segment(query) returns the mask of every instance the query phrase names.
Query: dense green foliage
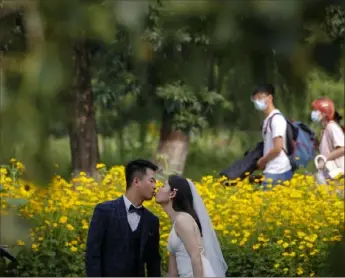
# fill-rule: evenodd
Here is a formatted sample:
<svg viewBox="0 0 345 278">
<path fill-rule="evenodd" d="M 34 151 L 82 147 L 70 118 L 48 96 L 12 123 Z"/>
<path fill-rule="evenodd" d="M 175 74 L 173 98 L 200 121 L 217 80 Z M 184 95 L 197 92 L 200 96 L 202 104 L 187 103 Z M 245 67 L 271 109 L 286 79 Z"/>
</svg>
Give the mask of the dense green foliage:
<svg viewBox="0 0 345 278">
<path fill-rule="evenodd" d="M 73 60 L 76 54 L 73 50 L 75 44 L 83 44 L 90 59 L 90 72 L 98 134 L 110 138 L 115 137 L 121 146 L 114 155 L 114 161 L 122 161 L 128 157 L 125 139 L 125 127 L 134 122 L 139 124 L 139 145 L 143 148 L 151 120 L 161 125 L 164 115 L 170 114 L 174 127 L 186 131 L 202 131 L 207 125 L 214 134 L 224 129 L 230 137 L 239 131 L 246 132 L 253 141 L 251 134 L 258 132 L 261 120 L 248 98 L 255 84 L 264 81 L 274 83 L 277 89 L 276 103 L 280 109 L 292 118 L 308 121 L 310 101 L 321 94 L 328 94 L 338 103 L 343 103 L 341 54 L 343 54 L 344 12 L 338 1 L 243 1 L 235 4 L 231 2 L 199 1 L 185 3 L 163 0 L 126 2 L 122 1 L 86 1 L 72 0 L 60 5 L 47 1 L 33 1 L 23 4 L 4 2 L 0 19 L 2 60 L 1 107 L 1 162 L 15 156 L 26 162 L 28 175 L 36 178 L 44 174 L 48 179 L 55 170 L 49 166 L 56 159 L 50 155 L 55 147 L 49 139 L 52 135 L 58 137 L 68 137 L 69 122 L 78 122 L 71 113 L 71 95 L 75 93 Z M 142 151 L 152 158 L 155 151 L 153 147 L 152 152 Z"/>
</svg>

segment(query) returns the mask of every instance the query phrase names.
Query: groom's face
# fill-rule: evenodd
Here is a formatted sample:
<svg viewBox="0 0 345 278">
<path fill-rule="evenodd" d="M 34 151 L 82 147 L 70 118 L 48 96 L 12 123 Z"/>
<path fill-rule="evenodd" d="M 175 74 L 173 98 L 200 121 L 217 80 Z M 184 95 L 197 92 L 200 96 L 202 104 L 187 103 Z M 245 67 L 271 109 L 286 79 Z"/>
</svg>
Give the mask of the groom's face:
<svg viewBox="0 0 345 278">
<path fill-rule="evenodd" d="M 152 170 L 147 168 L 146 173 L 139 181 L 137 186 L 140 193 L 140 194 L 144 200 L 151 200 L 153 197 L 155 193 L 156 185 L 155 172 Z"/>
</svg>

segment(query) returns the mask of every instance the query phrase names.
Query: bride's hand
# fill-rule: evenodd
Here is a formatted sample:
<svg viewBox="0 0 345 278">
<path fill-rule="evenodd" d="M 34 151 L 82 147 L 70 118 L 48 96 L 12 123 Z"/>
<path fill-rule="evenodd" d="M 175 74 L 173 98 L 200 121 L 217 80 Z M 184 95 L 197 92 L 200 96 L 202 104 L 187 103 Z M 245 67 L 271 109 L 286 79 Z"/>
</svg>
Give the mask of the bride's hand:
<svg viewBox="0 0 345 278">
<path fill-rule="evenodd" d="M 173 254 L 169 254 L 168 266 L 168 270 L 167 277 L 179 277 L 178 274 L 178 272 L 176 258 Z"/>
</svg>

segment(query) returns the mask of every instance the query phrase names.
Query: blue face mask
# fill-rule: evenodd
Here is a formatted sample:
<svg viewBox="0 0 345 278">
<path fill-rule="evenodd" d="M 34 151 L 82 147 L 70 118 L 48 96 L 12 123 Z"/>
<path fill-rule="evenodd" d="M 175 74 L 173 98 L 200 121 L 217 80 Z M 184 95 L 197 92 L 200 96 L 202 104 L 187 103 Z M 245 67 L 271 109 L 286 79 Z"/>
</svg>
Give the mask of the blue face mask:
<svg viewBox="0 0 345 278">
<path fill-rule="evenodd" d="M 267 106 L 267 105 L 264 100 L 254 100 L 254 105 L 257 110 L 262 111 L 266 110 Z"/>
<path fill-rule="evenodd" d="M 317 123 L 321 121 L 322 119 L 322 115 L 320 111 L 316 110 L 315 110 L 311 112 L 311 119 L 313 122 L 317 122 Z"/>
</svg>

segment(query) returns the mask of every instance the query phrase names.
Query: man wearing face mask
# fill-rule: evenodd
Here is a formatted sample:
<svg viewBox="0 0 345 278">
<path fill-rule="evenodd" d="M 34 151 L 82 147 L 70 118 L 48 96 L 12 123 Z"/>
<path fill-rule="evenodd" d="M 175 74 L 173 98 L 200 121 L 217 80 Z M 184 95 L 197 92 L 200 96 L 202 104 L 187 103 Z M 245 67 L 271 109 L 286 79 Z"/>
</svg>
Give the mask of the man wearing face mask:
<svg viewBox="0 0 345 278">
<path fill-rule="evenodd" d="M 312 107 L 311 118 L 313 122 L 319 123 L 322 127 L 322 132 L 320 144 L 319 149 L 321 155 L 325 156 L 327 164 L 327 168 L 331 169 L 341 169 L 344 175 L 344 158 L 345 152 L 344 143 L 344 133 L 342 129 L 336 121 L 334 121 L 335 112 L 335 108 L 332 100 L 326 97 L 322 97 L 317 99 L 312 102 Z"/>
<path fill-rule="evenodd" d="M 251 99 L 256 109 L 264 113 L 266 117 L 263 123 L 262 129 L 262 133 L 264 144 L 263 157 L 260 158 L 257 163 L 259 169 L 263 169 L 264 176 L 265 178 L 263 183 L 264 189 L 268 183 L 274 185 L 280 182 L 291 179 L 293 174 L 289 158 L 284 150 L 287 150 L 286 138 L 287 122 L 279 110 L 273 105 L 274 92 L 274 88 L 270 83 L 262 86 L 257 87 L 253 94 Z"/>
</svg>

